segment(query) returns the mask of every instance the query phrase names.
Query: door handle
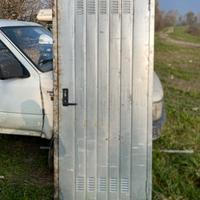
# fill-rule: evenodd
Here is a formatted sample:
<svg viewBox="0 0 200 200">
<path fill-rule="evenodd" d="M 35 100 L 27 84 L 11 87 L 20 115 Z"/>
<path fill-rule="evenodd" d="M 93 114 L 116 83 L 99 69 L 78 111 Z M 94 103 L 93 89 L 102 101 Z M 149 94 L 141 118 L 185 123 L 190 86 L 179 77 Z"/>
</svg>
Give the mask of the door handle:
<svg viewBox="0 0 200 200">
<path fill-rule="evenodd" d="M 76 103 L 69 103 L 69 89 L 68 88 L 64 88 L 63 91 L 63 96 L 62 100 L 63 106 L 75 106 L 78 104 Z"/>
</svg>

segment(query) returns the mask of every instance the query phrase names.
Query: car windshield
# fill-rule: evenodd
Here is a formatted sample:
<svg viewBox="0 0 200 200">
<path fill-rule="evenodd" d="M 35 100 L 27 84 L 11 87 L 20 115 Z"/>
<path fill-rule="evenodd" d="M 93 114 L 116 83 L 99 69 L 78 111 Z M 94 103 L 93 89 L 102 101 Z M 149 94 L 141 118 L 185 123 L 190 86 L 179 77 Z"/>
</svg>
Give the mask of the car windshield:
<svg viewBox="0 0 200 200">
<path fill-rule="evenodd" d="M 53 54 L 52 50 L 53 44 L 52 35 L 49 31 L 42 27 L 33 27 L 29 26 L 31 27 L 10 27 L 2 28 L 4 32 L 15 45 L 31 60 L 40 71 L 45 72 L 51 71 L 53 68 Z"/>
</svg>

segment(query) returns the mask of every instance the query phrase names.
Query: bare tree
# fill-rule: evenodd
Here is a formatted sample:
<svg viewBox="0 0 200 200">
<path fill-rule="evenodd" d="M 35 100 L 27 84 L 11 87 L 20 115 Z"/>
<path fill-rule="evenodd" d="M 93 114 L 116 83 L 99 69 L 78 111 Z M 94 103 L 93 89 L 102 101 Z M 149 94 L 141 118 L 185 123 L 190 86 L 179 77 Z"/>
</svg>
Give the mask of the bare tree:
<svg viewBox="0 0 200 200">
<path fill-rule="evenodd" d="M 11 19 L 17 19 L 30 21 L 34 21 L 36 20 L 36 16 L 38 12 L 41 8 L 52 8 L 53 2 L 53 0 L 1 0 L 0 9 L 0 18 Z"/>
<path fill-rule="evenodd" d="M 159 2 L 160 1 L 156 0 L 155 9 L 155 30 L 158 31 L 162 29 L 163 25 L 162 21 L 163 22 L 162 16 L 163 18 L 162 13 L 159 6 Z"/>
<path fill-rule="evenodd" d="M 170 26 L 175 26 L 177 21 L 178 13 L 176 10 L 172 10 L 170 11 L 169 11 L 166 13 L 164 17 L 164 21 L 165 27 Z"/>
<path fill-rule="evenodd" d="M 186 20 L 187 24 L 191 26 L 192 25 L 196 24 L 197 22 L 197 17 L 194 13 L 190 11 L 190 13 L 189 11 L 186 15 Z"/>
<path fill-rule="evenodd" d="M 20 19 L 30 21 L 34 21 L 36 20 L 36 16 L 38 13 L 40 9 L 48 8 L 52 8 L 53 4 L 53 0 L 25 0 L 25 1 L 22 7 L 22 13 Z"/>
<path fill-rule="evenodd" d="M 25 0 L 1 0 L 0 11 L 0 18 L 14 19 L 18 18 L 18 17 L 21 13 L 21 7 L 23 4 Z"/>
<path fill-rule="evenodd" d="M 175 26 L 178 20 L 177 21 L 178 16 L 178 12 L 175 10 L 168 11 L 167 13 L 160 10 L 159 4 L 159 0 L 156 0 L 155 13 L 155 30 L 158 31 L 164 28 L 164 27 L 171 26 Z"/>
</svg>

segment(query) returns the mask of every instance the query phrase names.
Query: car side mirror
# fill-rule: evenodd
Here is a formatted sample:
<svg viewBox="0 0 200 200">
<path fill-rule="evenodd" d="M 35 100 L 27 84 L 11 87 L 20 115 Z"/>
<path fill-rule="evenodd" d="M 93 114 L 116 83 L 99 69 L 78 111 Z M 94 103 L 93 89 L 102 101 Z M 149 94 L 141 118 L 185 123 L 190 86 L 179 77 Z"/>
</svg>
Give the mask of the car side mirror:
<svg viewBox="0 0 200 200">
<path fill-rule="evenodd" d="M 24 78 L 28 76 L 24 74 L 23 66 L 14 58 L 9 57 L 5 56 L 5 57 L 0 59 L 0 79 L 4 80 L 5 79 L 20 78 Z"/>
</svg>

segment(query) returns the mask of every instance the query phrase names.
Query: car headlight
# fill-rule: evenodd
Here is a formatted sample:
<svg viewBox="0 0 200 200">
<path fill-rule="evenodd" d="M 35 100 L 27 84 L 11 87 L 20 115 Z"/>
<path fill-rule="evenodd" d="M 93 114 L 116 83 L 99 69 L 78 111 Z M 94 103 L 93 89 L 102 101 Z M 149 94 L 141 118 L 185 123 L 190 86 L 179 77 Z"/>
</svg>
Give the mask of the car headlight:
<svg viewBox="0 0 200 200">
<path fill-rule="evenodd" d="M 152 112 L 153 116 L 153 121 L 157 121 L 158 120 L 162 117 L 163 107 L 163 100 L 162 100 L 158 102 L 153 102 L 153 108 Z"/>
</svg>

